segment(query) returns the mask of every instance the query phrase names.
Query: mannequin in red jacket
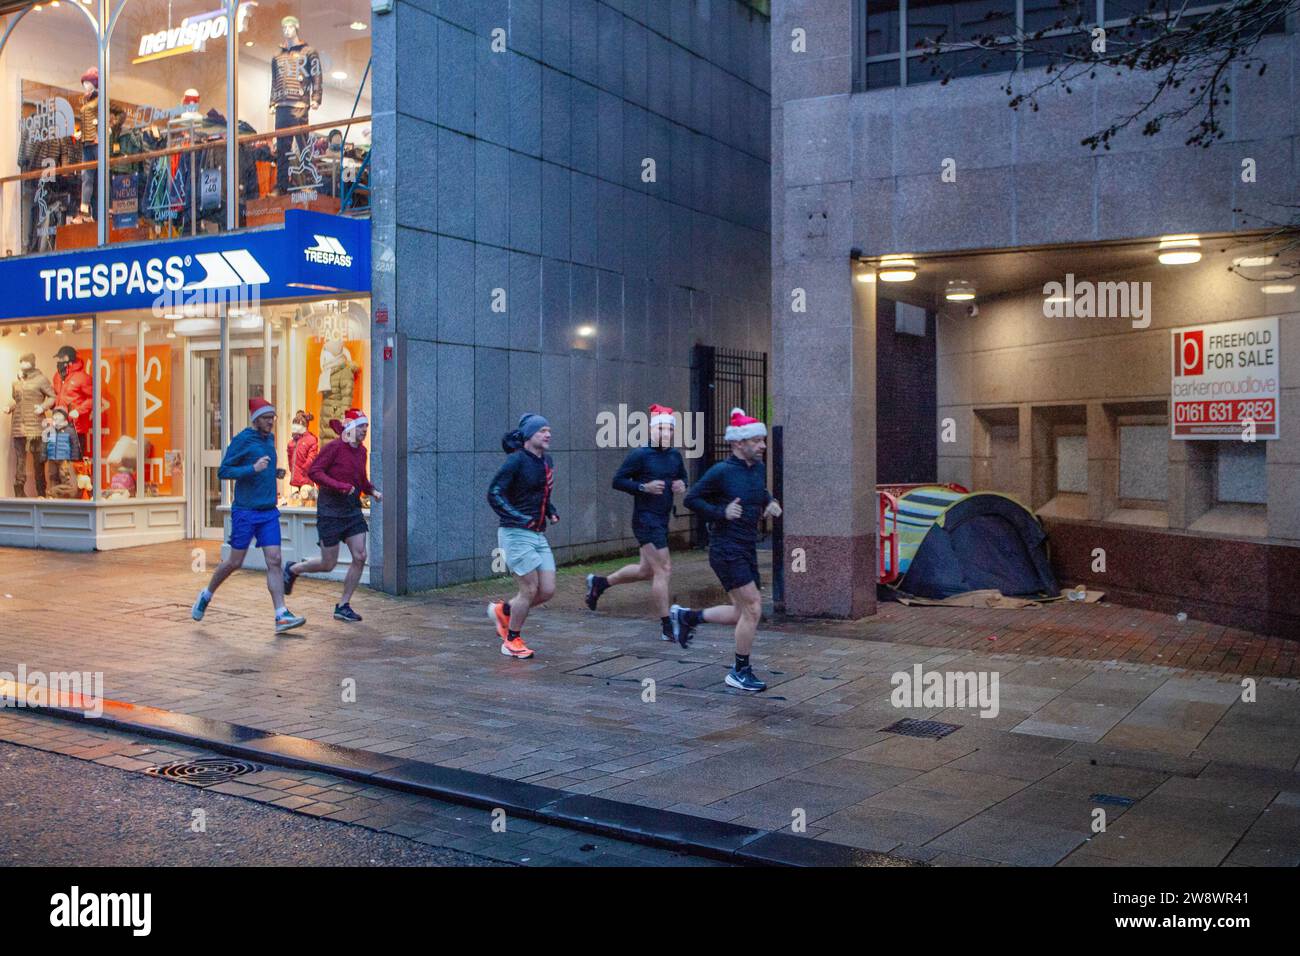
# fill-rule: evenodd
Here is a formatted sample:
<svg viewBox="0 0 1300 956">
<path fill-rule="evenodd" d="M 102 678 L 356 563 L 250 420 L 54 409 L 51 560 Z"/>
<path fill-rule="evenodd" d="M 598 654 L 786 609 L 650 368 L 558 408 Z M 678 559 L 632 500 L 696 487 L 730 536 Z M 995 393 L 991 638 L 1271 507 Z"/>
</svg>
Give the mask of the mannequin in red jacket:
<svg viewBox="0 0 1300 956">
<path fill-rule="evenodd" d="M 52 383 L 56 396 L 55 404 L 68 409 L 69 418 L 79 438 L 83 457 L 93 457 L 90 435 L 92 426 L 93 384 L 91 377 L 87 372 L 83 361 L 78 358 L 75 348 L 66 344 L 56 352 L 57 371 Z"/>
<path fill-rule="evenodd" d="M 315 486 L 308 472 L 312 462 L 319 452 L 319 440 L 309 429 L 314 416 L 304 410 L 299 410 L 295 415 L 291 426 L 292 436 L 288 444 L 288 460 L 290 464 L 290 484 L 294 491 L 294 495 L 301 500 L 309 500 L 314 497 Z"/>
</svg>

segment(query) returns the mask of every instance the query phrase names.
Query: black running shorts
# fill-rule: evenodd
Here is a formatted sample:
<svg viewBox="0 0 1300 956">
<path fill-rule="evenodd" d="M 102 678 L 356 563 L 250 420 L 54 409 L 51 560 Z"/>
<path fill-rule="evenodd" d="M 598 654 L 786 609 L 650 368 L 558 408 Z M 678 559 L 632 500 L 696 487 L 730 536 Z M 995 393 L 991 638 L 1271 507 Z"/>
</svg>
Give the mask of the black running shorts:
<svg viewBox="0 0 1300 956">
<path fill-rule="evenodd" d="M 324 515 L 318 515 L 317 524 L 319 543 L 321 547 L 333 547 L 345 540 L 358 534 L 368 534 L 368 524 L 362 514 L 357 513 L 353 515 L 340 517 Z"/>
<path fill-rule="evenodd" d="M 754 583 L 760 590 L 762 586 L 757 559 L 756 550 L 752 545 L 747 548 L 743 546 L 729 543 L 725 545 L 713 545 L 709 552 L 709 564 L 726 591 L 731 591 L 750 583 Z"/>
</svg>

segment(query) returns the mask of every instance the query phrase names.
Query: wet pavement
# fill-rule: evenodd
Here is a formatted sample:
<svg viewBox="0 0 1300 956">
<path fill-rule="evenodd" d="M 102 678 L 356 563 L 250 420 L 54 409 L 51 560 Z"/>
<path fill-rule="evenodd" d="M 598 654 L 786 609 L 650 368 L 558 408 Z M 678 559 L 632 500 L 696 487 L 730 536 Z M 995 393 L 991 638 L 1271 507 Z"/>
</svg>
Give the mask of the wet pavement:
<svg viewBox="0 0 1300 956">
<path fill-rule="evenodd" d="M 854 623 L 782 622 L 761 627 L 753 658 L 770 691 L 748 697 L 721 684 L 732 649 L 728 630 L 704 625 L 689 652 L 657 640 L 657 622 L 638 619 L 644 585 L 610 591 L 597 615 L 581 607 L 582 569 L 562 569 L 557 597 L 531 619 L 526 637 L 539 654 L 530 662 L 504 658 L 484 613 L 483 595 L 504 596 L 506 583 L 484 582 L 402 599 L 364 591 L 353 604 L 366 621 L 348 626 L 329 619 L 337 585 L 301 580 L 290 603 L 310 624 L 286 637 L 274 637 L 262 576 L 239 573 L 222 589 L 202 625 L 189 620 L 188 609 L 200 584 L 188 543 L 93 555 L 0 550 L 0 633 L 0 670 L 103 671 L 105 696 L 383 754 L 868 849 L 938 864 L 1127 865 L 1300 865 L 1300 681 L 1295 680 L 1295 643 L 1127 608 L 1061 604 L 1015 611 L 887 606 L 874 618 Z M 919 665 L 924 673 L 968 672 L 998 681 L 997 712 L 939 704 L 900 708 L 891 699 L 895 676 Z M 675 592 L 706 600 L 713 586 L 699 556 L 675 557 Z M 886 731 L 903 717 L 958 725 L 939 740 Z M 49 580 L 76 581 L 72 605 L 45 601 Z"/>
</svg>

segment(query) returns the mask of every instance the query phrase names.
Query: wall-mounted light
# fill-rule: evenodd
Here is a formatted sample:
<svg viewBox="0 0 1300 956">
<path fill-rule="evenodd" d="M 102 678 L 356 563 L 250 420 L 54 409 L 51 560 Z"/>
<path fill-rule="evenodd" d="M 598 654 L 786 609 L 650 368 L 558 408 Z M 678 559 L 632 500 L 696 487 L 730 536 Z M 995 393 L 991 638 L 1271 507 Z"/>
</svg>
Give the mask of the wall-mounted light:
<svg viewBox="0 0 1300 956">
<path fill-rule="evenodd" d="M 945 300 L 955 302 L 962 302 L 974 300 L 977 292 L 972 284 L 963 280 L 949 280 L 945 292 Z"/>
<path fill-rule="evenodd" d="M 1191 235 L 1161 237 L 1158 247 L 1158 260 L 1161 264 L 1172 265 L 1192 264 L 1200 261 L 1202 257 L 1199 239 Z"/>
<path fill-rule="evenodd" d="M 353 21 L 350 25 L 350 29 L 357 31 L 364 31 L 368 28 L 366 23 L 359 21 Z"/>
<path fill-rule="evenodd" d="M 916 263 L 911 257 L 899 255 L 892 255 L 881 258 L 876 272 L 877 278 L 885 282 L 905 282 L 914 280 L 917 275 Z"/>
<path fill-rule="evenodd" d="M 584 325 L 577 328 L 576 332 L 580 337 L 589 338 L 595 336 L 596 332 L 596 328 L 591 325 Z"/>
<path fill-rule="evenodd" d="M 348 78 L 348 74 L 344 71 L 338 70 L 331 73 L 332 78 L 339 81 L 345 80 Z"/>
</svg>

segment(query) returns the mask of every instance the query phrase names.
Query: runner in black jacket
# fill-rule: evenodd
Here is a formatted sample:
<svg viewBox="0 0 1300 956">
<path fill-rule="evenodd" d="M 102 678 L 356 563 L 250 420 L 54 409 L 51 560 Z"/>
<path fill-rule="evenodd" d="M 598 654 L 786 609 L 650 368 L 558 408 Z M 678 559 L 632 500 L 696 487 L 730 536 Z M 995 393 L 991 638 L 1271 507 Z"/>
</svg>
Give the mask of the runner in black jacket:
<svg viewBox="0 0 1300 956">
<path fill-rule="evenodd" d="M 613 487 L 634 496 L 632 531 L 640 547 L 640 563 L 627 565 L 607 577 L 591 574 L 587 576 L 586 606 L 595 611 L 600 595 L 610 587 L 620 584 L 648 580 L 652 580 L 652 597 L 661 622 L 661 635 L 664 640 L 675 640 L 669 615 L 669 588 L 671 561 L 668 545 L 668 533 L 675 495 L 685 491 L 686 469 L 681 452 L 672 446 L 675 426 L 672 409 L 658 404 L 650 406 L 650 444 L 629 453 L 613 480 Z"/>
<path fill-rule="evenodd" d="M 489 603 L 488 613 L 502 641 L 501 654 L 523 659 L 534 655 L 522 640 L 521 632 L 531 607 L 545 603 L 555 593 L 556 563 L 544 533 L 548 523 L 553 524 L 559 520 L 553 501 L 554 466 L 548 452 L 552 431 L 546 418 L 527 412 L 520 420 L 518 427 L 503 438 L 502 447 L 509 455 L 491 481 L 487 494 L 487 501 L 499 517 L 498 546 L 506 565 L 518 582 L 518 592 L 510 601 Z"/>
<path fill-rule="evenodd" d="M 735 665 L 724 680 L 730 686 L 749 691 L 762 691 L 768 686 L 754 675 L 749 657 L 762 608 L 756 549 L 759 521 L 764 517 L 778 517 L 782 512 L 779 504 L 766 489 L 763 461 L 767 433 L 763 423 L 734 408 L 724 437 L 731 443 L 732 456 L 710 468 L 685 497 L 684 504 L 708 520 L 710 536 L 709 563 L 731 599 L 731 604 L 696 610 L 675 605 L 669 611 L 675 637 L 686 648 L 696 626 L 702 622 L 735 626 Z"/>
</svg>

